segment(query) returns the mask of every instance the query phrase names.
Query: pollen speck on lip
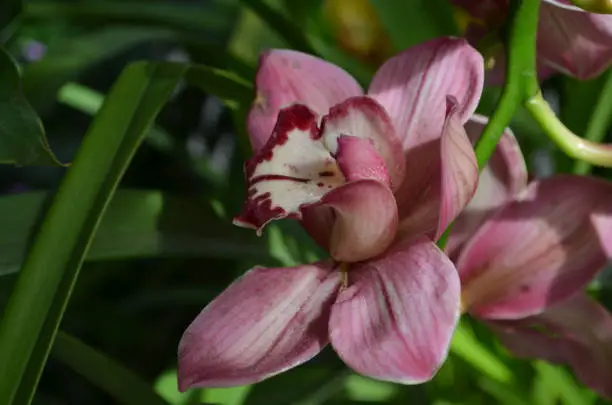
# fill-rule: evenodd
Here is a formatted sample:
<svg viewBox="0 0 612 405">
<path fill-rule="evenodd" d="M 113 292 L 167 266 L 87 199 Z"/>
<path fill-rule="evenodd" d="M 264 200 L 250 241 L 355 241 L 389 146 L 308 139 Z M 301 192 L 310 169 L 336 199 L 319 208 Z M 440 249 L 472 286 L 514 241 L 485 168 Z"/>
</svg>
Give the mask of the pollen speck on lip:
<svg viewBox="0 0 612 405">
<path fill-rule="evenodd" d="M 263 94 L 262 92 L 258 91 L 257 90 L 256 96 L 252 104 L 253 107 L 256 108 L 263 110 L 266 108 L 267 103 L 267 99 Z"/>
</svg>

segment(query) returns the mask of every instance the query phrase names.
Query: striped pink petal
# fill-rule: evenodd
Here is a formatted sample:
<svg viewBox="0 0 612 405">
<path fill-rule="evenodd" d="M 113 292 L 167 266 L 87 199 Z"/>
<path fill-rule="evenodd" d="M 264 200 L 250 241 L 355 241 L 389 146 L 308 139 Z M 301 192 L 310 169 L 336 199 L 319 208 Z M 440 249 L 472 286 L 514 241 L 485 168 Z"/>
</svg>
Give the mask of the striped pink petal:
<svg viewBox="0 0 612 405">
<path fill-rule="evenodd" d="M 572 6 L 556 1 L 544 1 L 541 7 L 538 31 L 538 57 L 549 66 L 557 70 L 581 79 L 588 79 L 596 76 L 612 64 L 612 16 L 589 13 Z"/>
<path fill-rule="evenodd" d="M 412 203 L 412 210 L 403 212 L 400 221 L 400 237 L 404 239 L 418 235 L 427 234 L 437 240 L 449 225 L 466 206 L 474 194 L 478 180 L 478 169 L 474 152 L 466 133 L 457 115 L 457 102 L 450 96 L 448 102 L 448 110 L 442 134 L 441 142 L 437 143 L 440 151 L 436 158 L 438 167 L 435 171 L 440 177 L 432 178 L 427 190 L 418 201 Z M 396 193 L 397 200 L 402 200 L 405 196 L 401 193 L 407 191 L 403 188 Z"/>
<path fill-rule="evenodd" d="M 457 101 L 456 117 L 461 124 L 465 123 L 475 110 L 481 95 L 484 77 L 484 68 L 482 56 L 463 39 L 445 37 L 432 40 L 411 48 L 388 60 L 377 72 L 368 90 L 368 94 L 379 102 L 386 110 L 391 118 L 398 136 L 403 143 L 406 159 L 406 177 L 401 188 L 397 193 L 401 216 L 405 216 L 406 212 L 414 209 L 414 204 L 420 201 L 432 183 L 439 182 L 440 170 L 440 142 L 445 124 L 447 112 L 447 97 L 454 97 Z"/>
<path fill-rule="evenodd" d="M 247 125 L 252 147 L 255 152 L 259 151 L 266 143 L 274 128 L 279 113 L 281 109 L 295 103 L 305 104 L 315 111 L 319 116 L 326 114 L 330 107 L 350 97 L 357 96 L 363 94 L 361 87 L 351 76 L 339 67 L 316 57 L 291 50 L 271 50 L 262 54 L 256 77 L 256 97 L 247 119 Z"/>
<path fill-rule="evenodd" d="M 612 361 L 612 315 L 598 303 L 584 295 L 580 294 L 551 308 L 542 314 L 517 321 L 503 322 L 490 322 L 502 342 L 519 358 L 544 359 L 555 363 L 569 365 L 584 384 L 606 398 L 612 399 L 612 369 L 609 365 Z"/>
<path fill-rule="evenodd" d="M 373 378 L 407 384 L 421 383 L 432 378 L 447 356 L 450 341 L 459 317 L 459 282 L 456 270 L 448 258 L 429 239 L 421 238 L 397 246 L 378 259 L 351 267 L 348 274 L 349 287 L 341 291 L 332 309 L 329 327 L 332 346 L 345 363 L 359 373 Z"/>
<path fill-rule="evenodd" d="M 446 251 L 453 257 L 469 236 L 475 232 L 485 219 L 504 203 L 525 188 L 527 184 L 527 171 L 526 164 L 518 143 L 510 128 L 506 128 L 495 151 L 478 177 L 478 186 L 475 194 L 461 214 L 453 223 L 453 227 L 446 246 Z M 487 118 L 479 115 L 474 115 L 464 126 L 473 145 L 477 142 L 487 122 Z"/>
<path fill-rule="evenodd" d="M 324 117 L 322 124 L 322 132 L 329 149 L 332 153 L 336 153 L 337 139 L 343 135 L 369 140 L 382 159 L 390 178 L 392 189 L 396 189 L 401 183 L 404 177 L 405 163 L 401 143 L 397 137 L 389 115 L 379 103 L 370 97 L 353 97 L 332 107 L 328 115 Z M 359 165 L 367 168 L 366 164 Z"/>
<path fill-rule="evenodd" d="M 546 308 L 573 295 L 583 288 L 606 263 L 607 257 L 594 227 L 594 213 L 600 216 L 612 216 L 612 184 L 589 177 L 560 175 L 532 183 L 518 199 L 509 202 L 486 221 L 461 252 L 457 264 L 463 287 L 462 296 L 464 306 L 475 316 L 488 319 L 517 319 L 543 312 Z"/>
<path fill-rule="evenodd" d="M 203 310 L 186 330 L 179 345 L 178 361 L 179 387 L 181 391 L 194 387 L 219 387 L 251 384 L 262 380 L 303 363 L 315 356 L 328 342 L 328 330 L 329 310 L 338 290 L 340 280 L 338 271 L 334 271 L 328 262 L 289 268 L 255 268 L 237 280 Z"/>
</svg>

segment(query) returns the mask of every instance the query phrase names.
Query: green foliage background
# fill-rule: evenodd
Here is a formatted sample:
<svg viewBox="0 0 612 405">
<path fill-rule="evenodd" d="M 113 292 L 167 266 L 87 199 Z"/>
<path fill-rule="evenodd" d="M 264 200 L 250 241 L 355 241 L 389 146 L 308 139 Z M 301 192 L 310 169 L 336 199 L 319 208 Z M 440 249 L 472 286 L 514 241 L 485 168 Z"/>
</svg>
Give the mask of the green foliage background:
<svg viewBox="0 0 612 405">
<path fill-rule="evenodd" d="M 243 122 L 253 96 L 252 83 L 259 51 L 273 47 L 288 47 L 318 54 L 346 69 L 366 84 L 375 68 L 358 60 L 339 47 L 319 0 L 63 1 L 4 1 L 0 5 L 0 164 L 0 229 L 0 306 L 4 312 L 0 338 L 0 388 L 0 397 L 17 405 L 87 404 L 180 405 L 204 403 L 229 405 L 484 404 L 586 405 L 607 403 L 577 383 L 571 373 L 562 367 L 513 359 L 482 325 L 463 318 L 453 342 L 450 358 L 432 382 L 411 388 L 369 380 L 348 371 L 330 349 L 301 367 L 254 386 L 201 390 L 179 395 L 176 388 L 176 348 L 182 332 L 200 309 L 239 275 L 253 265 L 292 265 L 312 260 L 321 254 L 296 225 L 289 222 L 271 226 L 262 238 L 230 224 L 244 197 L 242 163 L 250 152 Z M 395 51 L 437 36 L 458 33 L 446 0 L 424 1 L 374 0 L 370 1 Z M 574 132 L 585 132 L 594 106 L 606 90 L 607 74 L 585 83 L 556 75 L 543 88 L 558 99 L 561 118 Z M 541 170 L 542 161 L 559 173 L 572 171 L 574 162 L 556 150 L 524 111 L 519 110 L 511 123 L 533 170 Z M 497 88 L 487 88 L 478 111 L 490 115 L 501 90 Z M 592 288 L 605 303 L 611 303 L 605 275 Z M 601 107 L 612 109 L 609 99 Z"/>
</svg>

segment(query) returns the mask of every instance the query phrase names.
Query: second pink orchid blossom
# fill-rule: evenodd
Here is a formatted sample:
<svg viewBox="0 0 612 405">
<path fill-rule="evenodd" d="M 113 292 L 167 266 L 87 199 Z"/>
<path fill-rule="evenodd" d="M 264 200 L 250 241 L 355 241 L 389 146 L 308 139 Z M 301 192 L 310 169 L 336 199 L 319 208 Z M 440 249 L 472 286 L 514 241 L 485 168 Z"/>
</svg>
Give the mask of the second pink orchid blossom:
<svg viewBox="0 0 612 405">
<path fill-rule="evenodd" d="M 538 69 L 542 78 L 555 71 L 582 79 L 588 79 L 596 76 L 612 64 L 612 15 L 605 15 L 590 13 L 572 5 L 568 0 L 543 0 L 540 8 L 537 44 Z M 474 19 L 467 28 L 466 35 L 476 46 L 482 38 L 500 28 L 509 11 L 509 0 L 451 0 L 451 2 L 467 11 Z M 490 80 L 495 83 L 501 83 L 504 69 L 503 56 L 500 51 L 496 58 L 503 58 L 495 66 L 490 75 Z"/>
<path fill-rule="evenodd" d="M 196 386 L 224 386 L 254 383 L 310 360 L 329 342 L 343 361 L 357 372 L 375 378 L 409 384 L 430 380 L 444 360 L 460 313 L 460 280 L 455 266 L 433 242 L 465 207 L 476 189 L 478 174 L 474 153 L 464 127 L 477 105 L 482 90 L 484 70 L 482 57 L 462 39 L 440 38 L 412 48 L 387 61 L 376 74 L 365 96 L 356 81 L 341 69 L 318 58 L 293 51 L 276 50 L 266 53 L 261 59 L 256 81 L 258 96 L 247 121 L 255 155 L 246 163 L 247 201 L 234 223 L 260 231 L 270 221 L 285 218 L 297 218 L 314 240 L 329 252 L 331 260 L 289 268 L 252 268 L 204 309 L 185 332 L 179 347 L 179 385 L 181 390 Z"/>
<path fill-rule="evenodd" d="M 580 293 L 612 257 L 612 183 L 590 177 L 559 175 L 527 184 L 527 175 L 522 154 L 511 132 L 506 130 L 495 153 L 480 177 L 476 195 L 455 223 L 447 248 L 455 262 L 461 279 L 463 310 L 487 323 L 513 352 L 522 357 L 538 358 L 570 365 L 584 383 L 604 396 L 612 397 L 612 374 L 608 365 L 612 355 L 612 316 L 601 306 Z M 479 137 L 483 125 L 474 123 L 467 130 L 472 141 Z"/>
</svg>

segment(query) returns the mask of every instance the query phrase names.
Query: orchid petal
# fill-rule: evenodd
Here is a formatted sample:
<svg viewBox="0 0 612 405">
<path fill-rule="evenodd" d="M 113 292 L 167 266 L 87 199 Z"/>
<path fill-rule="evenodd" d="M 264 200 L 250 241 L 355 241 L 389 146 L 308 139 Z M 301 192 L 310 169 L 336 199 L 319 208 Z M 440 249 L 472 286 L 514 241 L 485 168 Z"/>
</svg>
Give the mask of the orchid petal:
<svg viewBox="0 0 612 405">
<path fill-rule="evenodd" d="M 335 189 L 324 196 L 319 203 L 304 208 L 302 224 L 305 229 L 320 246 L 328 251 L 333 258 L 339 261 L 354 262 L 368 259 L 382 253 L 393 241 L 397 232 L 398 216 L 394 197 L 390 189 L 382 183 L 374 180 L 360 180 Z"/>
<path fill-rule="evenodd" d="M 399 192 L 398 204 L 403 217 L 406 211 L 412 210 L 412 204 L 422 199 L 431 184 L 439 182 L 440 140 L 446 120 L 447 104 L 447 96 L 454 96 L 458 102 L 456 115 L 461 124 L 465 123 L 474 111 L 481 95 L 484 77 L 483 57 L 463 39 L 446 37 L 429 41 L 423 44 L 410 48 L 385 63 L 377 72 L 367 93 L 379 102 L 386 110 L 391 118 L 398 136 L 403 143 L 406 159 L 406 176 Z"/>
<path fill-rule="evenodd" d="M 452 254 L 464 243 L 468 236 L 472 235 L 487 217 L 509 199 L 524 189 L 527 184 L 527 171 L 526 164 L 518 143 L 510 128 L 506 128 L 495 150 L 487 164 L 478 177 L 478 184 L 476 192 L 465 209 L 455 221 L 446 246 L 446 251 Z M 474 115 L 465 126 L 468 136 L 473 144 L 478 140 L 487 122 L 487 118 L 479 115 Z"/>
<path fill-rule="evenodd" d="M 612 398 L 612 369 L 609 365 L 612 360 L 612 315 L 598 303 L 584 295 L 580 294 L 553 307 L 542 314 L 518 321 L 504 322 L 492 322 L 493 328 L 501 340 L 518 358 L 540 358 L 559 364 L 569 364 L 583 383 L 603 396 Z"/>
<path fill-rule="evenodd" d="M 458 117 L 462 123 L 466 122 L 474 111 L 479 101 L 483 85 L 484 69 L 482 56 L 464 40 L 457 38 L 445 37 L 432 40 L 408 49 L 387 61 L 376 73 L 368 90 L 368 95 L 378 101 L 386 110 L 391 118 L 398 136 L 406 149 L 418 146 L 440 137 L 445 120 L 446 96 L 454 96 L 458 101 Z"/>
<path fill-rule="evenodd" d="M 383 160 L 390 177 L 393 189 L 397 188 L 403 180 L 405 168 L 405 161 L 401 144 L 395 133 L 391 120 L 385 110 L 374 99 L 367 97 L 353 97 L 331 108 L 328 115 L 323 119 L 322 126 L 323 136 L 328 148 L 332 153 L 336 153 L 337 141 L 342 134 L 370 140 L 376 150 Z"/>
<path fill-rule="evenodd" d="M 538 57 L 551 67 L 581 79 L 587 79 L 597 76 L 612 63 L 612 16 L 589 13 L 580 10 L 544 2 L 541 7 L 538 31 Z"/>
<path fill-rule="evenodd" d="M 559 175 L 533 183 L 514 201 L 509 202 L 488 219 L 468 243 L 459 257 L 457 266 L 462 281 L 464 306 L 474 315 L 488 319 L 515 319 L 540 313 L 548 307 L 571 296 L 584 287 L 605 264 L 607 259 L 593 225 L 593 213 L 611 216 L 612 206 L 608 203 L 612 197 L 612 184 L 589 177 Z"/>
<path fill-rule="evenodd" d="M 272 136 L 264 148 L 263 148 L 244 165 L 248 186 L 248 198 L 240 215 L 233 220 L 235 225 L 256 229 L 259 236 L 265 224 L 273 220 L 288 218 L 301 219 L 301 208 L 319 201 L 325 193 L 344 184 L 345 179 L 332 156 L 321 141 L 315 114 L 308 107 L 301 105 L 294 105 L 282 110 Z"/>
<path fill-rule="evenodd" d="M 372 180 L 360 180 L 346 185 L 330 192 L 323 197 L 320 204 L 333 208 L 335 214 L 330 236 L 328 249 L 331 256 L 338 261 L 351 262 L 366 260 L 383 252 L 393 241 L 396 235 L 398 220 L 397 208 L 394 197 L 390 189 L 382 183 Z"/>
<path fill-rule="evenodd" d="M 257 97 L 250 111 L 247 121 L 248 130 L 253 149 L 256 153 L 265 145 L 273 130 L 279 113 L 281 109 L 295 103 L 306 104 L 320 116 L 326 114 L 330 107 L 350 97 L 361 95 L 363 91 L 355 79 L 339 67 L 316 57 L 295 51 L 289 50 L 271 50 L 262 54 L 256 78 L 256 87 Z"/>
<path fill-rule="evenodd" d="M 378 379 L 408 384 L 420 383 L 431 379 L 446 358 L 451 338 L 459 317 L 459 280 L 453 264 L 432 242 L 424 237 L 397 246 L 380 258 L 357 265 L 348 271 L 349 287 L 339 293 L 338 298 L 332 309 L 329 328 L 332 345 L 343 361 L 358 373 Z"/>
<path fill-rule="evenodd" d="M 427 192 L 418 200 L 409 205 L 403 205 L 404 211 L 400 212 L 401 219 L 400 228 L 400 238 L 404 238 L 424 234 L 428 234 L 437 240 L 449 225 L 468 203 L 475 192 L 478 180 L 478 168 L 474 152 L 466 133 L 457 116 L 457 105 L 452 97 L 448 99 L 448 112 L 443 130 L 441 142 L 437 143 L 440 150 L 436 158 L 440 169 L 435 171 L 440 175 L 438 179 L 432 179 Z M 396 194 L 396 198 L 404 200 L 406 191 L 403 186 Z M 409 212 L 406 208 L 412 208 Z"/>
<path fill-rule="evenodd" d="M 436 240 L 443 234 L 446 229 L 466 206 L 472 198 L 477 188 L 479 172 L 475 154 L 465 130 L 458 120 L 454 115 L 457 107 L 456 100 L 450 99 L 447 116 L 441 143 L 441 183 L 440 212 L 435 239 Z"/>
<path fill-rule="evenodd" d="M 365 179 L 372 179 L 377 180 L 389 187 L 391 182 L 384 162 L 373 146 L 371 140 L 352 136 L 341 135 L 334 141 L 337 143 L 336 150 L 336 160 L 340 169 L 348 182 Z"/>
<path fill-rule="evenodd" d="M 328 262 L 289 268 L 255 268 L 236 281 L 207 306 L 201 312 L 186 330 L 179 345 L 179 387 L 182 392 L 191 387 L 217 387 L 249 384 L 257 382 L 303 363 L 315 356 L 328 342 L 328 324 L 330 308 L 340 283 L 339 272 L 334 270 Z"/>
<path fill-rule="evenodd" d="M 285 218 L 295 218 L 301 221 L 305 208 L 317 205 L 328 205 L 336 210 L 334 223 L 320 223 L 326 229 L 314 231 L 318 234 L 329 232 L 331 237 L 329 249 L 337 260 L 354 261 L 345 252 L 343 246 L 347 244 L 336 239 L 341 236 L 367 241 L 372 246 L 362 249 L 363 254 L 386 248 L 390 242 L 389 231 L 395 232 L 397 221 L 397 210 L 394 197 L 388 188 L 389 178 L 385 165 L 371 138 L 358 138 L 331 131 L 337 120 L 330 115 L 323 120 L 332 124 L 318 131 L 315 114 L 304 105 L 294 105 L 281 111 L 273 136 L 262 150 L 244 165 L 248 184 L 248 197 L 242 213 L 233 220 L 236 225 L 256 229 L 259 235 L 269 221 Z M 360 121 L 359 108 L 349 110 L 347 117 Z M 374 179 L 373 185 L 353 185 L 354 180 Z M 353 186 L 373 193 L 364 197 L 351 190 Z M 372 226 L 370 218 L 378 219 L 376 226 Z M 356 222 L 368 224 L 366 228 Z M 381 240 L 372 240 L 373 235 Z M 356 201 L 346 200 L 348 196 Z M 340 122 L 345 118 L 338 116 Z"/>
</svg>

